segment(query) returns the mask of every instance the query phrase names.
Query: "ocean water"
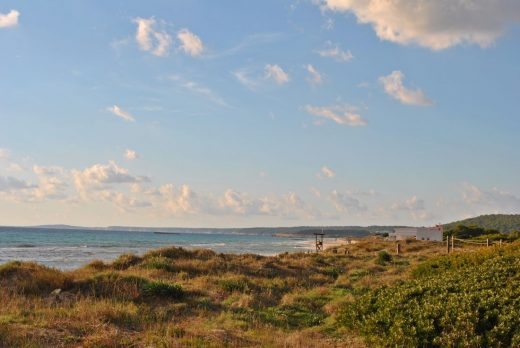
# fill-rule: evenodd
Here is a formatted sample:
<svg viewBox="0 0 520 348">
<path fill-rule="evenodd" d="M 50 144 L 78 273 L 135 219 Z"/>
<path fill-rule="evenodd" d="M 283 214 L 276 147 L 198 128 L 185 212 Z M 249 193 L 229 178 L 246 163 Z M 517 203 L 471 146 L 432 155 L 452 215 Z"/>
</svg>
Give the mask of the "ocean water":
<svg viewBox="0 0 520 348">
<path fill-rule="evenodd" d="M 160 234 L 149 232 L 63 229 L 0 227 L 0 264 L 13 260 L 26 261 L 34 261 L 52 267 L 63 269 L 71 269 L 79 267 L 95 259 L 106 261 L 112 260 L 124 253 L 134 253 L 140 255 L 151 249 L 170 246 L 179 246 L 187 248 L 206 248 L 225 253 L 253 253 L 263 255 L 272 255 L 284 252 L 294 252 L 310 250 L 311 239 L 282 237 L 275 237 L 268 235 L 244 235 L 238 234 L 204 233 Z"/>
</svg>

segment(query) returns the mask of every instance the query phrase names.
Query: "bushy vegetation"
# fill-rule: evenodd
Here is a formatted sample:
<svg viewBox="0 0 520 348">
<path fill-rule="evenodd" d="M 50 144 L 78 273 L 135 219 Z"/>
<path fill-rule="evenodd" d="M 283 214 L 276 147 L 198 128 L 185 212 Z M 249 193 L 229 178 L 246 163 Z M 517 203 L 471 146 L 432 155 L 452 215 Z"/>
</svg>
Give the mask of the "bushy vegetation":
<svg viewBox="0 0 520 348">
<path fill-rule="evenodd" d="M 336 247 L 336 252 L 283 254 L 276 256 L 218 254 L 209 250 L 188 250 L 176 247 L 155 250 L 141 256 L 123 255 L 111 263 L 95 261 L 80 269 L 64 272 L 32 263 L 11 262 L 0 266 L 0 347 L 278 347 L 361 347 L 376 345 L 396 345 L 399 330 L 410 339 L 402 344 L 447 345 L 460 343 L 462 338 L 456 335 L 460 326 L 449 324 L 455 315 L 462 314 L 466 332 L 481 337 L 471 342 L 477 344 L 516 343 L 517 338 L 512 325 L 518 325 L 517 319 L 511 318 L 510 325 L 504 324 L 509 312 L 518 314 L 518 296 L 514 291 L 519 282 L 514 267 L 518 265 L 518 255 L 510 251 L 501 253 L 503 258 L 493 263 L 486 252 L 463 253 L 447 258 L 437 256 L 445 252 L 443 244 L 415 241 L 403 243 L 400 255 L 393 255 L 394 243 L 370 236 L 356 243 Z M 470 269 L 484 265 L 498 269 L 495 278 L 484 272 L 478 277 Z M 485 297 L 496 281 L 510 282 L 494 294 Z M 442 276 L 451 279 L 452 288 L 440 286 Z M 376 330 L 391 338 L 382 342 Z M 440 303 L 453 300 L 444 312 Z M 434 318 L 433 329 L 428 325 L 430 316 Z M 463 311 L 458 313 L 455 303 L 460 303 Z M 392 319 L 394 308 L 397 314 L 395 323 Z M 510 337 L 503 341 L 498 341 L 499 337 Z M 472 322 L 477 329 L 468 328 Z M 412 319 L 418 323 L 413 329 Z"/>
<path fill-rule="evenodd" d="M 438 347 L 466 346 L 471 347 L 508 347 L 520 345 L 520 248 L 518 244 L 503 250 L 496 248 L 486 251 L 433 259 L 417 267 L 413 273 L 415 278 L 398 285 L 376 289 L 345 306 L 339 318 L 339 322 L 348 328 L 364 336 L 372 346 L 390 346 L 413 347 L 421 346 Z"/>
<path fill-rule="evenodd" d="M 383 250 L 378 253 L 377 256 L 376 261 L 375 259 L 376 264 L 383 265 L 383 266 L 387 264 L 388 262 L 392 261 L 392 257 L 387 251 Z"/>
<path fill-rule="evenodd" d="M 463 225 L 457 225 L 450 229 L 444 231 L 444 237 L 449 236 L 453 236 L 457 238 L 464 239 L 472 239 L 496 241 L 502 240 L 508 242 L 514 241 L 520 238 L 520 230 L 516 230 L 506 233 L 501 232 L 495 229 L 489 229 L 473 225 L 469 226 Z"/>
<path fill-rule="evenodd" d="M 476 226 L 484 229 L 495 230 L 500 232 L 505 233 L 513 231 L 520 231 L 520 214 L 492 214 L 488 215 L 483 215 L 476 217 L 454 222 L 444 225 L 444 230 L 449 230 L 454 228 L 458 225 L 471 226 Z"/>
</svg>

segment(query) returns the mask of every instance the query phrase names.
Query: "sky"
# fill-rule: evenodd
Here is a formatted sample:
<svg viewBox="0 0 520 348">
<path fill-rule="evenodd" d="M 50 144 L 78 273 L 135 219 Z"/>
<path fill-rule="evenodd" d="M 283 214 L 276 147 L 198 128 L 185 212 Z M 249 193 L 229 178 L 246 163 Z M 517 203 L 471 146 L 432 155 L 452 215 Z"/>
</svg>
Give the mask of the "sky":
<svg viewBox="0 0 520 348">
<path fill-rule="evenodd" d="M 88 226 L 126 225 L 139 226 L 216 227 L 395 224 L 425 226 L 487 213 L 520 213 L 520 112 L 520 3 L 516 0 L 319 0 L 207 1 L 198 0 L 104 1 L 58 0 L 53 2 L 4 0 L 0 2 L 0 225 L 70 224 Z"/>
</svg>

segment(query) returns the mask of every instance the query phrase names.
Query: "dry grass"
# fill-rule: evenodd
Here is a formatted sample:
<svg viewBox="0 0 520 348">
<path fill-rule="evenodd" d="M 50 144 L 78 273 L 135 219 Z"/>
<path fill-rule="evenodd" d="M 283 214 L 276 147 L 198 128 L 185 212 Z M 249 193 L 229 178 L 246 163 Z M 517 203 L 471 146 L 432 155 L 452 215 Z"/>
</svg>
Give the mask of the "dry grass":
<svg viewBox="0 0 520 348">
<path fill-rule="evenodd" d="M 154 250 L 142 256 L 123 255 L 110 264 L 95 261 L 80 269 L 69 272 L 63 272 L 31 263 L 8 263 L 0 267 L 0 347 L 221 347 L 225 346 L 300 347 L 359 347 L 364 345 L 359 339 L 345 334 L 335 323 L 335 317 L 344 302 L 352 300 L 369 289 L 409 277 L 411 267 L 432 256 L 444 253 L 444 246 L 440 244 L 414 241 L 402 245 L 402 255 L 394 255 L 395 243 L 375 238 L 368 238 L 357 243 L 339 247 L 319 254 L 294 253 L 271 257 L 219 254 L 209 250 L 188 250 L 177 248 Z M 383 249 L 393 255 L 392 260 L 383 265 L 376 264 L 377 253 Z M 61 293 L 50 294 L 55 289 L 61 289 Z"/>
</svg>

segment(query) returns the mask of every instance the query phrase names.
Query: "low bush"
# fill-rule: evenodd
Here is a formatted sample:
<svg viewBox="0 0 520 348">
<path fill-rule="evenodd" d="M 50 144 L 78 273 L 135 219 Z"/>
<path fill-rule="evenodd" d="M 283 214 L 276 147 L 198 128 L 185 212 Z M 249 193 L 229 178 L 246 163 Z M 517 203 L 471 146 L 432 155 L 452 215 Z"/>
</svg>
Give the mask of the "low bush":
<svg viewBox="0 0 520 348">
<path fill-rule="evenodd" d="M 166 298 L 175 299 L 179 299 L 183 297 L 184 293 L 182 288 L 180 285 L 167 283 L 160 281 L 154 281 L 145 283 L 141 286 L 144 295 L 150 297 Z"/>
<path fill-rule="evenodd" d="M 14 261 L 0 265 L 0 286 L 17 293 L 36 295 L 46 295 L 55 289 L 61 289 L 70 287 L 71 280 L 61 271 L 34 263 L 25 263 Z"/>
<path fill-rule="evenodd" d="M 141 258 L 133 254 L 124 254 L 122 255 L 121 255 L 115 260 L 111 263 L 112 268 L 119 270 L 125 270 L 132 266 L 136 265 L 137 264 L 141 261 Z"/>
<path fill-rule="evenodd" d="M 520 345 L 520 266 L 520 253 L 516 252 L 475 253 L 455 256 L 443 262 L 429 262 L 429 266 L 438 265 L 434 273 L 421 272 L 421 277 L 392 287 L 384 287 L 374 290 L 345 306 L 338 319 L 339 323 L 364 336 L 371 346 L 401 346 L 406 347 L 429 346 L 507 347 Z"/>
<path fill-rule="evenodd" d="M 152 257 L 146 258 L 142 264 L 140 266 L 144 268 L 151 269 L 156 269 L 171 272 L 175 271 L 175 269 L 169 258 L 164 257 L 162 256 L 154 256 Z"/>
<path fill-rule="evenodd" d="M 375 263 L 379 265 L 385 265 L 389 262 L 392 261 L 392 257 L 388 252 L 383 250 L 378 253 L 376 258 Z"/>
<path fill-rule="evenodd" d="M 251 288 L 249 281 L 244 277 L 237 277 L 235 278 L 231 278 L 219 280 L 219 284 L 222 288 L 224 290 L 230 293 L 235 292 L 239 292 L 243 293 L 249 291 Z"/>
</svg>

